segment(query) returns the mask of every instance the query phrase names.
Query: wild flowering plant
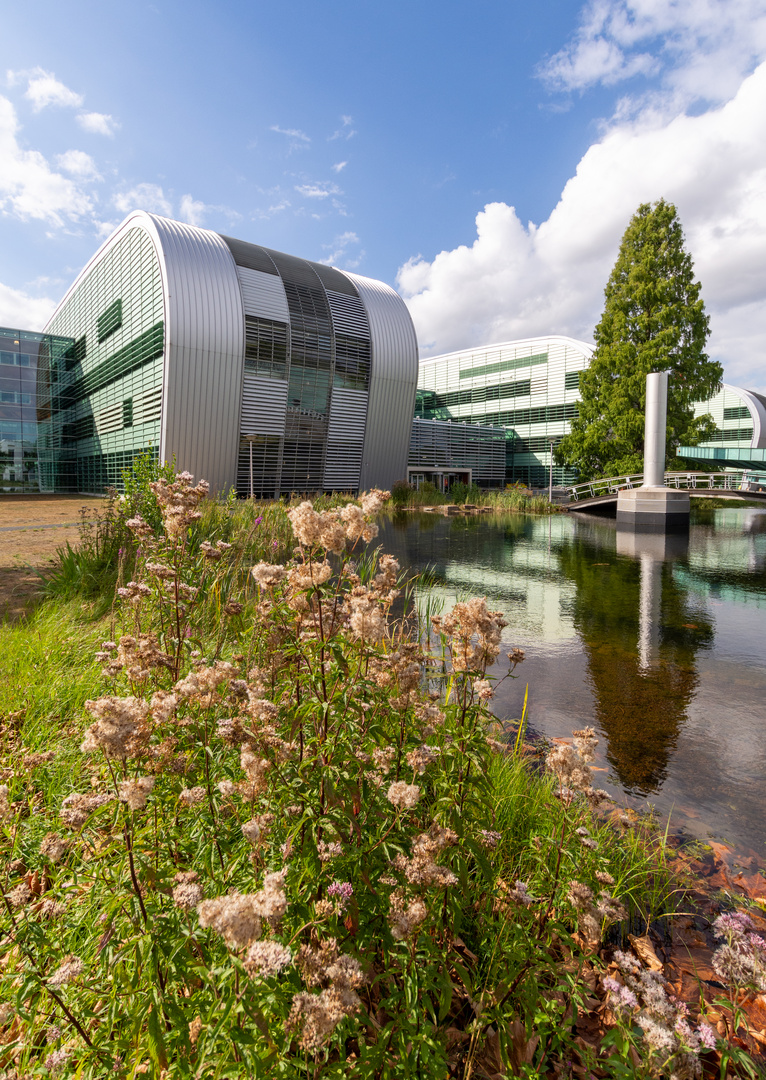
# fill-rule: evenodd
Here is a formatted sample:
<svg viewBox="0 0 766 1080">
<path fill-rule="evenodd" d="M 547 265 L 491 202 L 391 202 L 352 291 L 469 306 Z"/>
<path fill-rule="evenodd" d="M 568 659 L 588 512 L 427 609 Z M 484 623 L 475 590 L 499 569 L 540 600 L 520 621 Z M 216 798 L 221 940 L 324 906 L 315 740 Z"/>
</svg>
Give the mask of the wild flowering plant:
<svg viewBox="0 0 766 1080">
<path fill-rule="evenodd" d="M 183 473 L 149 482 L 162 526 L 137 513 L 127 521 L 139 549 L 132 577 L 117 589 L 122 627 L 99 650 L 105 692 L 83 704 L 84 729 L 66 793 L 55 806 L 29 795 L 30 762 L 0 787 L 6 866 L 0 988 L 0 1065 L 8 1075 L 204 1077 L 286 1076 L 435 1077 L 468 1074 L 495 1039 L 506 1061 L 526 1028 L 528 1068 L 544 1070 L 570 1038 L 561 1019 L 586 990 L 573 985 L 571 957 L 624 915 L 620 902 L 597 884 L 610 884 L 590 830 L 592 732 L 577 732 L 574 750 L 551 755 L 563 811 L 560 837 L 540 838 L 528 860 L 540 868 L 535 888 L 517 875 L 510 886 L 502 878 L 505 836 L 497 829 L 488 766 L 499 745 L 487 735 L 493 685 L 486 672 L 500 654 L 505 618 L 478 598 L 435 620 L 442 654 L 428 657 L 391 614 L 401 585 L 400 567 L 390 555 L 359 559 L 360 547 L 376 538 L 375 517 L 389 496 L 379 490 L 321 512 L 306 500 L 288 511 L 296 548 L 287 562 L 258 561 L 243 578 L 229 543 L 195 540 L 208 486 Z M 577 879 L 570 871 L 580 852 L 587 863 Z"/>
</svg>

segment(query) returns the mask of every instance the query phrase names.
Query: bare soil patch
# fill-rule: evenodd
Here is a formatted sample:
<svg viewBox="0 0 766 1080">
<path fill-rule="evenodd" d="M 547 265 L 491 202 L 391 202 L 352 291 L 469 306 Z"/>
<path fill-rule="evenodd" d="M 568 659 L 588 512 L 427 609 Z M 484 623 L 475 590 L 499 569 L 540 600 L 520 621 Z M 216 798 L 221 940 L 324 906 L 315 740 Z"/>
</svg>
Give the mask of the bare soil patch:
<svg viewBox="0 0 766 1080">
<path fill-rule="evenodd" d="M 80 522 L 82 509 L 92 512 L 104 506 L 101 498 L 75 495 L 0 495 L 0 621 L 15 620 L 24 616 L 40 596 L 45 572 L 55 561 L 56 550 L 67 542 L 75 544 L 79 538 L 77 526 Z"/>
</svg>

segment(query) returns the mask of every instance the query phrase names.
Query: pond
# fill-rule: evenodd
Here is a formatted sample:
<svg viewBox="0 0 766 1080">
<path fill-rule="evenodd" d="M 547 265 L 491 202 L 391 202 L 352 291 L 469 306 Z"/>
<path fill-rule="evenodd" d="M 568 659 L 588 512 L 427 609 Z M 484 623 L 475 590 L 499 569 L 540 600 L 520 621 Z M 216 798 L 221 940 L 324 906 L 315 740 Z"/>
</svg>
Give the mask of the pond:
<svg viewBox="0 0 766 1080">
<path fill-rule="evenodd" d="M 599 734 L 600 784 L 622 804 L 672 817 L 671 827 L 700 839 L 724 841 L 761 864 L 766 850 L 766 509 L 709 509 L 695 508 L 688 536 L 636 535 L 617 530 L 615 521 L 577 513 L 540 517 L 501 515 L 451 518 L 423 513 L 400 513 L 382 523 L 380 541 L 406 567 L 434 571 L 436 597 L 446 607 L 471 595 L 486 595 L 490 608 L 502 610 L 510 623 L 503 633 L 504 646 L 524 648 L 526 660 L 515 672 L 521 677 L 501 683 L 492 707 L 500 719 L 518 718 L 529 686 L 528 722 L 532 731 L 549 738 L 569 737 L 571 730 L 591 723 Z M 499 661 L 492 673 L 500 677 L 508 668 Z"/>
</svg>

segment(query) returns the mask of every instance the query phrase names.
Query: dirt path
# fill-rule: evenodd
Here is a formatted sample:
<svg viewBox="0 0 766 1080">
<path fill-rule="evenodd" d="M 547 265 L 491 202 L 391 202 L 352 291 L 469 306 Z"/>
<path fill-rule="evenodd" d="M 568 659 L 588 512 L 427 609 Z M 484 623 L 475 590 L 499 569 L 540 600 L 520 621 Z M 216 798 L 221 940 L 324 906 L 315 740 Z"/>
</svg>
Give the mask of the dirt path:
<svg viewBox="0 0 766 1080">
<path fill-rule="evenodd" d="M 77 526 L 81 519 L 80 511 L 84 508 L 92 512 L 103 505 L 103 499 L 74 495 L 0 495 L 0 621 L 18 619 L 27 612 L 41 591 L 41 573 L 51 566 L 58 548 L 68 542 L 75 544 L 79 537 Z"/>
</svg>

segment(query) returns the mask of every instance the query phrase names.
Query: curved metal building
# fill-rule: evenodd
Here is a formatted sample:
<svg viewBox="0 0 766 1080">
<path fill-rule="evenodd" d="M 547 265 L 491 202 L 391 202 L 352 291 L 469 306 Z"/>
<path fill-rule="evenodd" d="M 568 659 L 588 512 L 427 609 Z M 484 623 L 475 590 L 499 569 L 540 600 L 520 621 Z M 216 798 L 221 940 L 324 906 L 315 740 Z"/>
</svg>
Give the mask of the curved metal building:
<svg viewBox="0 0 766 1080">
<path fill-rule="evenodd" d="M 122 471 L 138 454 L 149 451 L 223 490 L 235 485 L 240 494 L 268 497 L 286 493 L 385 488 L 405 476 L 418 370 L 417 338 L 407 309 L 397 293 L 385 284 L 137 210 L 127 217 L 81 272 L 50 319 L 45 332 L 75 339 L 65 358 L 38 368 L 39 461 L 43 489 L 98 492 L 108 485 L 119 486 Z"/>
</svg>

